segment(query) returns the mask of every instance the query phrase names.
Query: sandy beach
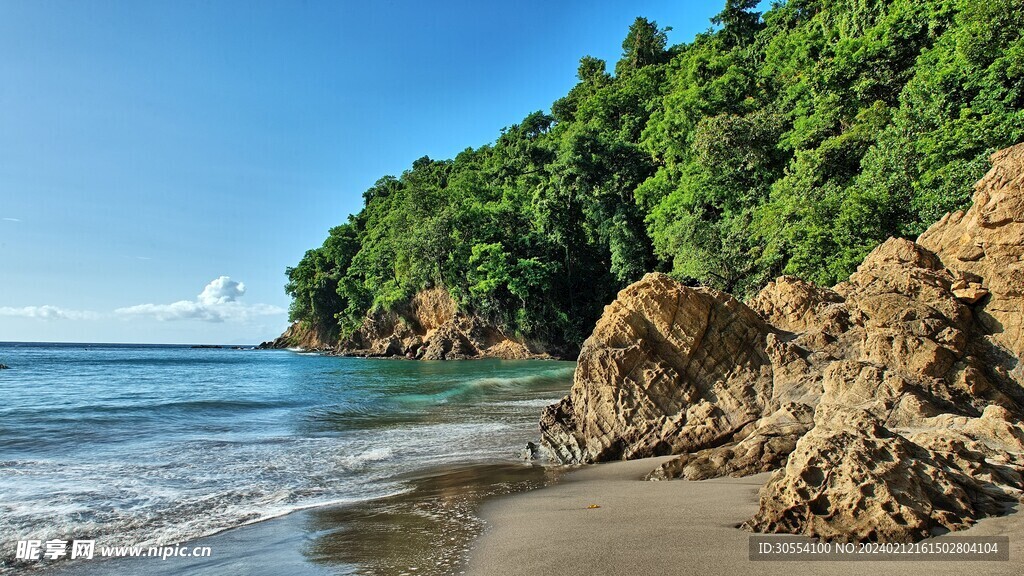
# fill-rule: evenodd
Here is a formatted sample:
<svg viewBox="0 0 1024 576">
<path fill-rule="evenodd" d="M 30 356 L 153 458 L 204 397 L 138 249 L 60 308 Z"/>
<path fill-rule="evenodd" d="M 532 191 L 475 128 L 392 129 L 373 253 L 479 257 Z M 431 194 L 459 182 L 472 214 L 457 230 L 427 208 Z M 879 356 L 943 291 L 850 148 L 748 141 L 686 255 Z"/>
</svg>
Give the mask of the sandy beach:
<svg viewBox="0 0 1024 576">
<path fill-rule="evenodd" d="M 642 482 L 641 477 L 665 459 L 649 459 L 590 466 L 566 475 L 554 486 L 489 501 L 480 510 L 487 526 L 470 557 L 467 573 L 474 576 L 506 576 L 556 573 L 562 576 L 659 574 L 736 576 L 746 574 L 797 576 L 817 574 L 844 575 L 877 574 L 910 575 L 1010 575 L 1024 572 L 1024 515 L 1018 513 L 984 520 L 958 535 L 975 536 L 1009 535 L 1010 561 L 940 562 L 790 561 L 784 562 L 752 561 L 748 560 L 748 533 L 735 527 L 756 512 L 758 490 L 769 475 L 699 481 Z"/>
</svg>

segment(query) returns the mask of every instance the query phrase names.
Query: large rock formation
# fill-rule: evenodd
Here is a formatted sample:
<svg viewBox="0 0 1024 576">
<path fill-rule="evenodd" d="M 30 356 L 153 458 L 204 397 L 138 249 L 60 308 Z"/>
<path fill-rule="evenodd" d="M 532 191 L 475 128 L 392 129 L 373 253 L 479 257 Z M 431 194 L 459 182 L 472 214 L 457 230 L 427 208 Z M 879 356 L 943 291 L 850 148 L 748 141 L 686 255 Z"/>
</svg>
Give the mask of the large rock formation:
<svg viewBox="0 0 1024 576">
<path fill-rule="evenodd" d="M 278 339 L 261 347 L 284 348 L 298 347 L 310 350 L 327 351 L 338 355 L 380 357 L 399 357 L 434 360 L 482 358 L 523 359 L 551 357 L 540 345 L 509 337 L 500 330 L 476 317 L 461 312 L 447 291 L 439 286 L 419 292 L 407 302 L 391 311 L 373 311 L 368 314 L 359 328 L 348 337 L 339 341 L 324 337 L 299 323 L 295 323 Z"/>
<path fill-rule="evenodd" d="M 1024 238 L 1024 155 L 1024 144 L 996 152 L 992 157 L 993 168 L 977 185 L 971 209 L 947 215 L 921 235 L 917 242 L 938 255 L 955 279 L 952 289 L 958 298 L 970 304 L 981 303 L 976 309 L 976 317 L 983 329 L 993 340 L 1018 358 L 1024 357 Z M 1017 381 L 1021 381 L 1023 365 L 1018 364 Z"/>
<path fill-rule="evenodd" d="M 849 280 L 827 290 L 790 277 L 779 278 L 746 304 L 713 290 L 688 288 L 654 273 L 621 292 L 584 345 L 570 395 L 545 411 L 541 421 L 543 447 L 553 458 L 569 464 L 668 454 L 680 455 L 651 473 L 650 479 L 696 479 L 776 470 L 762 491 L 760 510 L 745 526 L 757 531 L 799 533 L 830 539 L 907 541 L 966 527 L 980 517 L 1002 513 L 1020 500 L 1024 486 L 1024 370 L 1020 362 L 1024 349 L 1024 143 L 993 155 L 993 170 L 978 184 L 972 209 L 946 216 L 915 242 L 892 238 L 872 252 Z"/>
<path fill-rule="evenodd" d="M 770 352 L 765 349 L 773 330 L 747 307 L 727 294 L 704 288 L 688 288 L 663 275 L 651 274 L 622 291 L 615 302 L 606 308 L 593 333 L 583 346 L 570 395 L 545 412 L 542 422 L 543 442 L 564 462 L 592 462 L 698 451 L 726 443 L 745 431 L 765 413 L 780 403 L 772 398 Z"/>
<path fill-rule="evenodd" d="M 481 358 L 524 359 L 549 357 L 542 347 L 507 336 L 499 329 L 475 316 L 461 312 L 448 292 L 440 286 L 418 292 L 407 304 L 389 312 L 371 312 L 360 328 L 347 339 L 340 343 L 336 351 L 340 354 L 366 356 L 392 356 L 433 360 Z"/>
</svg>

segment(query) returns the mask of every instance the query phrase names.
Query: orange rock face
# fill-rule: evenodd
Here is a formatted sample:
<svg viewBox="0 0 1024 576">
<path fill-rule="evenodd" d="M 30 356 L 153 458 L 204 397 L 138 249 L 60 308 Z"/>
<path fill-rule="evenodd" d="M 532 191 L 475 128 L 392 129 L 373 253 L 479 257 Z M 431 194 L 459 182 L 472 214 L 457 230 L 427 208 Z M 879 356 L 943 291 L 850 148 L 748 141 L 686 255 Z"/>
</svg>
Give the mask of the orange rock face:
<svg viewBox="0 0 1024 576">
<path fill-rule="evenodd" d="M 348 339 L 339 344 L 335 352 L 346 355 L 400 357 L 434 360 L 481 358 L 521 359 L 549 357 L 544 351 L 506 335 L 498 329 L 473 316 L 462 313 L 447 291 L 439 286 L 418 292 L 407 305 L 394 311 L 369 314 L 359 329 Z"/>
<path fill-rule="evenodd" d="M 932 226 L 918 239 L 918 243 L 935 253 L 957 279 L 958 296 L 969 302 L 980 304 L 977 317 L 993 340 L 1003 346 L 1017 358 L 1024 357 L 1024 143 L 992 155 L 993 169 L 977 184 L 972 206 L 968 211 L 949 214 Z"/>
<path fill-rule="evenodd" d="M 483 358 L 518 359 L 551 358 L 542 347 L 509 336 L 478 318 L 461 312 L 448 292 L 441 287 L 434 287 L 419 292 L 405 304 L 387 312 L 379 311 L 369 313 L 355 332 L 341 341 L 319 333 L 297 322 L 276 340 L 262 344 L 262 348 L 284 348 L 295 347 L 349 356 L 395 357 L 436 360 Z"/>
</svg>

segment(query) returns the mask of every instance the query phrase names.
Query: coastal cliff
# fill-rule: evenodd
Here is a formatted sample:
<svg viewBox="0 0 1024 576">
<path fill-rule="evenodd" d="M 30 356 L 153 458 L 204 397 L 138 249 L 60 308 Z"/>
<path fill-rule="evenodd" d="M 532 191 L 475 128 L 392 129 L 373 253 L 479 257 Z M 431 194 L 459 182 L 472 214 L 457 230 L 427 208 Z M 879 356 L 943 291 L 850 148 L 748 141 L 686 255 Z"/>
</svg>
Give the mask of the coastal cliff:
<svg viewBox="0 0 1024 576">
<path fill-rule="evenodd" d="M 374 311 L 367 314 L 359 328 L 344 339 L 330 338 L 297 321 L 275 341 L 263 343 L 262 348 L 298 348 L 346 356 L 395 357 L 434 360 L 485 358 L 518 359 L 551 358 L 559 354 L 550 354 L 542 344 L 509 337 L 499 329 L 476 316 L 459 311 L 457 305 L 447 292 L 439 286 L 418 292 L 407 302 L 391 311 Z"/>
<path fill-rule="evenodd" d="M 337 344 L 336 339 L 302 322 L 294 322 L 276 339 L 261 343 L 257 348 L 264 349 L 286 349 L 291 348 L 312 351 L 331 351 Z"/>
<path fill-rule="evenodd" d="M 790 276 L 779 278 L 746 303 L 714 289 L 687 287 L 662 274 L 650 274 L 618 293 L 583 346 L 570 394 L 541 415 L 542 446 L 553 459 L 565 463 L 586 463 L 664 455 L 679 455 L 650 473 L 649 480 L 700 479 L 775 471 L 761 492 L 759 510 L 744 526 L 755 531 L 795 533 L 840 540 L 912 541 L 968 526 L 981 517 L 1002 514 L 1020 502 L 1024 485 L 1024 313 L 1024 143 L 992 155 L 993 169 L 977 184 L 971 210 L 946 215 L 915 242 L 891 238 L 873 251 L 847 280 L 827 290 Z"/>
</svg>

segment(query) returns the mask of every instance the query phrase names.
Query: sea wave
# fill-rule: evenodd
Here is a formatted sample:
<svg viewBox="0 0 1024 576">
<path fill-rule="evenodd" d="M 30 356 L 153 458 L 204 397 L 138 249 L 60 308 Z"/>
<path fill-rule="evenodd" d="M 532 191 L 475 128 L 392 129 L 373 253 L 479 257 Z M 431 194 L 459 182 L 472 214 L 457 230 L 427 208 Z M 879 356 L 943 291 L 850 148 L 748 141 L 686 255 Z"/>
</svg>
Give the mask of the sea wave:
<svg viewBox="0 0 1024 576">
<path fill-rule="evenodd" d="M 372 448 L 353 453 L 324 439 L 320 442 L 289 443 L 287 450 L 265 450 L 246 445 L 209 447 L 205 456 L 194 445 L 180 447 L 185 458 L 167 460 L 168 454 L 154 454 L 152 463 L 143 457 L 127 463 L 69 463 L 40 460 L 5 460 L 0 467 L 0 476 L 7 479 L 0 488 L 5 497 L 0 505 L 0 532 L 19 539 L 90 538 L 113 544 L 162 545 L 180 542 L 310 507 L 372 499 L 399 492 L 401 488 L 385 479 L 393 472 L 368 470 L 364 464 L 388 458 L 391 449 Z"/>
<path fill-rule="evenodd" d="M 164 545 L 178 543 L 305 508 L 373 499 L 404 491 L 406 475 L 441 465 L 511 458 L 535 434 L 536 404 L 565 393 L 573 365 L 524 362 L 419 363 L 278 354 L 212 354 L 179 348 L 114 348 L 98 352 L 88 347 L 38 347 L 8 348 L 13 360 L 26 367 L 15 381 L 0 381 L 0 394 L 9 400 L 0 408 L 0 532 L 14 539 L 95 539 L 98 545 Z"/>
<path fill-rule="evenodd" d="M 29 408 L 5 410 L 5 416 L 19 418 L 27 422 L 35 420 L 60 423 L 88 419 L 103 419 L 107 416 L 117 417 L 135 414 L 159 413 L 166 414 L 170 411 L 225 411 L 233 413 L 249 410 L 261 410 L 269 408 L 283 408 L 300 406 L 301 403 L 285 399 L 263 400 L 225 399 L 183 399 L 162 402 L 130 403 L 83 403 L 66 407 L 57 406 L 49 407 L 45 413 L 40 413 L 38 409 Z"/>
<path fill-rule="evenodd" d="M 121 462 L 68 462 L 29 459 L 0 461 L 0 532 L 19 539 L 92 539 L 108 544 L 167 545 L 197 538 L 231 528 L 276 517 L 299 509 L 373 499 L 402 492 L 403 486 L 390 479 L 408 471 L 444 463 L 477 459 L 496 455 L 493 439 L 509 428 L 507 424 L 490 422 L 429 424 L 347 439 L 335 437 L 307 438 L 282 438 L 244 442 L 196 440 L 166 450 L 128 455 Z"/>
<path fill-rule="evenodd" d="M 395 396 L 396 401 L 416 405 L 435 403 L 445 403 L 454 400 L 464 400 L 496 395 L 502 392 L 514 392 L 521 393 L 528 392 L 541 387 L 549 387 L 556 384 L 561 385 L 570 380 L 574 371 L 574 367 L 563 367 L 519 376 L 503 377 L 483 377 L 461 382 L 448 388 L 431 393 L 418 393 Z"/>
</svg>

